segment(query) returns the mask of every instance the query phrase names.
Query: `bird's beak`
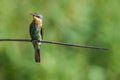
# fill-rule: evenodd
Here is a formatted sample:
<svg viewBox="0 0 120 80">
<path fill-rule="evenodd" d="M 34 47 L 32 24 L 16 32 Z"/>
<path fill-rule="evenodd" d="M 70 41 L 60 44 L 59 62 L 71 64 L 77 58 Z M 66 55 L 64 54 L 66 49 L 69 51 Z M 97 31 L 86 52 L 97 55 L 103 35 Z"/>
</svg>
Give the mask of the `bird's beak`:
<svg viewBox="0 0 120 80">
<path fill-rule="evenodd" d="M 30 13 L 30 15 L 35 16 L 35 14 L 34 13 Z"/>
</svg>

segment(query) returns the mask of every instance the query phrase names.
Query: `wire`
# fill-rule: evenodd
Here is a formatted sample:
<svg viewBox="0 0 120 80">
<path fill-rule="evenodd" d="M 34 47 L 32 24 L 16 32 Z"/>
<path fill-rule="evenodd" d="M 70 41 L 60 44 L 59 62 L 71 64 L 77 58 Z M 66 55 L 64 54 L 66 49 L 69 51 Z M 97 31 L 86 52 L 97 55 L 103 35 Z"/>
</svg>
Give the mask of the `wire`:
<svg viewBox="0 0 120 80">
<path fill-rule="evenodd" d="M 100 47 L 93 46 L 83 45 L 76 44 L 68 43 L 61 42 L 49 41 L 43 40 L 39 41 L 41 40 L 37 40 L 23 39 L 0 39 L 0 42 L 5 41 L 9 41 L 16 42 L 14 41 L 21 42 L 34 42 L 35 41 L 43 43 L 54 44 L 68 46 L 78 47 L 85 48 L 95 49 L 104 50 L 108 50 L 108 48 Z"/>
</svg>

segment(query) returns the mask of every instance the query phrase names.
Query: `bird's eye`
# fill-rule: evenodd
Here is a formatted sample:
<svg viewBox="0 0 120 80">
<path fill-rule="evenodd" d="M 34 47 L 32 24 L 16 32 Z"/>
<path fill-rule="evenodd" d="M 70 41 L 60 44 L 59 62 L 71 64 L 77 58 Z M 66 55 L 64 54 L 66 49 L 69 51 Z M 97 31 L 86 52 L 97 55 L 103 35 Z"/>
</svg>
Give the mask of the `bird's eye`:
<svg viewBox="0 0 120 80">
<path fill-rule="evenodd" d="M 35 16 L 39 18 L 41 17 L 39 16 Z"/>
<path fill-rule="evenodd" d="M 42 19 L 42 16 L 35 16 L 38 18 Z"/>
</svg>

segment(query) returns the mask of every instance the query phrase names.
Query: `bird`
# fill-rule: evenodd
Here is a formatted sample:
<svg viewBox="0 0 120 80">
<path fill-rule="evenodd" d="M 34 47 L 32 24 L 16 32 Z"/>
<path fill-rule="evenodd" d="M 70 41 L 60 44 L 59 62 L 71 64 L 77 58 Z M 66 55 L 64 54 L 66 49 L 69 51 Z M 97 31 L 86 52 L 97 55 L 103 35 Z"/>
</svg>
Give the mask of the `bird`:
<svg viewBox="0 0 120 80">
<path fill-rule="evenodd" d="M 30 25 L 30 31 L 29 29 L 30 33 L 30 34 L 32 42 L 35 52 L 35 62 L 36 62 L 40 63 L 41 59 L 40 58 L 40 48 L 41 42 L 38 42 L 34 40 L 40 40 L 41 41 L 43 38 L 43 27 L 42 20 L 43 18 L 41 14 L 35 13 L 30 14 L 33 16 L 33 19 Z"/>
</svg>

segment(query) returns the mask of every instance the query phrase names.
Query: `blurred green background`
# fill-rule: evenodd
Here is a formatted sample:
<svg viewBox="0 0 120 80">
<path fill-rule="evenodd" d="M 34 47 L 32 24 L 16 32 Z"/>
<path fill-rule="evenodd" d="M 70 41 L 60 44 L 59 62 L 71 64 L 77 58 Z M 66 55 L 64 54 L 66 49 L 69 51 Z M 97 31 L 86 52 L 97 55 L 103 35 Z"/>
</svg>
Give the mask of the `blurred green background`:
<svg viewBox="0 0 120 80">
<path fill-rule="evenodd" d="M 82 45 L 91 45 L 95 46 L 106 47 L 110 49 L 109 51 L 96 50 L 79 48 L 63 46 L 47 44 L 42 44 L 41 49 L 41 63 L 35 63 L 34 58 L 34 51 L 32 43 L 10 42 L 0 42 L 0 80 L 120 80 L 120 34 L 120 0 L 0 0 L 0 39 L 9 38 L 15 38 L 30 39 L 29 30 L 29 24 L 31 23 L 32 19 L 31 13 L 37 12 L 43 15 L 44 19 L 43 20 L 44 28 L 45 26 L 44 33 L 44 40 L 65 42 L 81 44 Z"/>
</svg>

